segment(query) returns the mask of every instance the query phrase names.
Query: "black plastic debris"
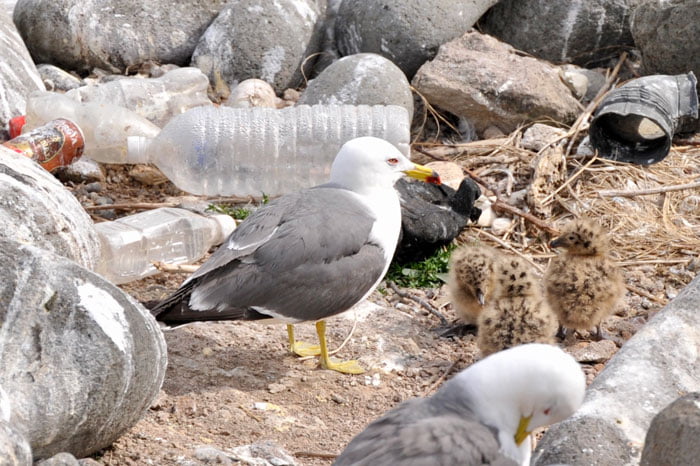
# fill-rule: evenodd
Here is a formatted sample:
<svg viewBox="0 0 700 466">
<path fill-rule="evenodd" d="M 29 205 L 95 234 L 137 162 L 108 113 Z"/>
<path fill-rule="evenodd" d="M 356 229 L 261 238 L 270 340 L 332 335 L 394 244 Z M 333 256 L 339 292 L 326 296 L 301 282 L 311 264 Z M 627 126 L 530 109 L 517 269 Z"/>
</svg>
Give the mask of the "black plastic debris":
<svg viewBox="0 0 700 466">
<path fill-rule="evenodd" d="M 470 178 L 465 178 L 456 191 L 448 186 L 423 183 L 401 178 L 395 186 L 399 193 L 401 201 L 402 221 L 401 235 L 394 258 L 399 264 L 424 260 L 432 255 L 441 247 L 447 245 L 458 236 L 469 220 L 477 221 L 482 211 L 474 206 L 474 202 L 481 194 L 479 187 Z"/>
<path fill-rule="evenodd" d="M 679 75 L 656 75 L 639 78 L 628 82 L 622 86 L 609 92 L 600 105 L 590 125 L 590 141 L 601 157 L 612 160 L 647 165 L 661 161 L 669 153 L 673 135 L 690 130 L 697 124 L 698 108 L 697 80 L 693 72 Z"/>
</svg>

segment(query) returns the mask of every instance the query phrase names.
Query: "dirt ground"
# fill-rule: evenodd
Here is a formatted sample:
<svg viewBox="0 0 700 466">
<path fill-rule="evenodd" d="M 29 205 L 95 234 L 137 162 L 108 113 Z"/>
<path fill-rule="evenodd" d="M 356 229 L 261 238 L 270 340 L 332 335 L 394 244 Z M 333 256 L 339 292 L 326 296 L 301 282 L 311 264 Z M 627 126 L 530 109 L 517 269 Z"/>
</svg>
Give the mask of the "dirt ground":
<svg viewBox="0 0 700 466">
<path fill-rule="evenodd" d="M 441 383 L 479 358 L 473 331 L 460 336 L 444 337 L 440 321 L 414 299 L 402 298 L 382 284 L 373 294 L 360 310 L 329 320 L 328 333 L 332 349 L 353 333 L 337 357 L 358 359 L 369 370 L 364 375 L 346 375 L 319 369 L 314 359 L 303 360 L 287 352 L 285 326 L 276 324 L 227 322 L 194 324 L 165 332 L 169 362 L 161 393 L 141 421 L 108 448 L 92 457 L 107 465 L 194 465 L 229 461 L 205 455 L 201 447 L 212 447 L 225 452 L 234 447 L 271 440 L 293 457 L 298 465 L 326 465 L 367 424 L 403 400 L 432 393 Z M 654 299 L 628 292 L 623 306 L 605 322 L 604 328 L 620 343 L 629 338 L 677 291 L 691 280 L 693 273 L 669 273 L 667 266 L 641 265 L 624 269 L 627 282 L 641 289 Z M 155 187 L 143 185 L 128 176 L 129 167 L 109 167 L 101 194 L 107 195 L 117 204 L 133 202 L 165 202 L 182 193 L 168 183 Z M 168 272 L 122 286 L 124 290 L 140 300 L 159 299 L 174 291 L 187 275 Z M 430 303 L 451 321 L 455 318 L 443 288 L 405 291 Z M 600 359 L 582 363 L 590 383 L 616 348 Z M 297 335 L 308 341 L 316 341 L 312 324 L 297 325 Z M 81 186 L 73 186 L 74 193 L 87 205 L 95 204 Z M 579 350 L 589 345 L 585 334 L 568 345 Z M 462 235 L 472 236 L 479 228 L 470 226 Z M 135 212 L 118 209 L 117 216 Z"/>
</svg>

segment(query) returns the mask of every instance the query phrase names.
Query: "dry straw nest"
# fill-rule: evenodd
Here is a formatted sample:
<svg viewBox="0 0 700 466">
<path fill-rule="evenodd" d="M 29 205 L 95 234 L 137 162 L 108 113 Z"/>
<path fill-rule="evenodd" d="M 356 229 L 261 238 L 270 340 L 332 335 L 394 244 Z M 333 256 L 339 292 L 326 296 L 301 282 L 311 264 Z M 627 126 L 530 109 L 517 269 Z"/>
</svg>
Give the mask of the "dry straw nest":
<svg viewBox="0 0 700 466">
<path fill-rule="evenodd" d="M 587 122 L 594 109 L 592 105 L 573 127 L 560 130 L 562 135 L 540 150 L 525 149 L 522 144 L 522 136 L 527 128 L 521 128 L 506 137 L 456 144 L 429 142 L 413 144 L 422 163 L 433 159 L 454 161 L 482 187 L 482 191 L 496 203 L 492 206 L 498 215 L 513 219 L 510 227 L 497 233 L 493 229 L 471 226 L 458 238 L 458 242 L 482 241 L 525 257 L 541 272 L 546 268 L 547 262 L 556 252 L 549 249 L 548 242 L 561 225 L 572 218 L 584 215 L 595 219 L 610 230 L 612 254 L 624 269 L 629 290 L 639 298 L 654 302 L 656 307 L 664 304 L 693 279 L 700 266 L 700 143 L 692 142 L 687 145 L 674 145 L 665 160 L 650 166 L 620 163 L 600 158 L 596 155 L 582 156 L 576 154 L 576 149 L 586 134 Z M 560 176 L 538 172 L 537 161 L 547 151 L 563 161 Z M 542 193 L 534 204 L 527 191 L 539 181 Z"/>
</svg>

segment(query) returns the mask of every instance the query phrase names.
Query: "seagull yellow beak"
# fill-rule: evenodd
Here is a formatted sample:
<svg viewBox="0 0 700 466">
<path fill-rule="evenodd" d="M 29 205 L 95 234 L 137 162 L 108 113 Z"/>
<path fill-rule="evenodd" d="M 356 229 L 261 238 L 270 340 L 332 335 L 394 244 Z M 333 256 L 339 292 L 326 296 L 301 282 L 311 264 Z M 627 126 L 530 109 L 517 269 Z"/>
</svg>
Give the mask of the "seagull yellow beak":
<svg viewBox="0 0 700 466">
<path fill-rule="evenodd" d="M 404 171 L 405 174 L 413 178 L 429 183 L 439 185 L 441 184 L 440 176 L 437 172 L 427 167 L 418 164 L 414 164 L 414 168 L 409 170 Z"/>
<path fill-rule="evenodd" d="M 526 417 L 521 417 L 517 430 L 514 437 L 516 445 L 520 446 L 523 441 L 529 436 L 531 432 L 527 430 L 532 416 Z"/>
</svg>

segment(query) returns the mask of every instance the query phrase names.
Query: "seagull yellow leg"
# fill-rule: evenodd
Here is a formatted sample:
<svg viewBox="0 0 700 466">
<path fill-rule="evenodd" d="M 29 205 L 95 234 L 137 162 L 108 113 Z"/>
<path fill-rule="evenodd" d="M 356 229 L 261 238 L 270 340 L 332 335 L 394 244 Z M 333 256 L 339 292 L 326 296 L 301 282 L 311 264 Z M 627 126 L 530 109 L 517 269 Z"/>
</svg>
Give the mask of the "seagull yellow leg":
<svg viewBox="0 0 700 466">
<path fill-rule="evenodd" d="M 337 371 L 342 373 L 353 374 L 360 374 L 365 372 L 365 371 L 356 360 L 340 361 L 334 361 L 329 357 L 325 335 L 325 321 L 321 320 L 316 323 L 316 329 L 320 344 L 320 363 L 323 368 Z"/>
<path fill-rule="evenodd" d="M 289 346 L 290 352 L 302 357 L 311 356 L 317 356 L 321 354 L 321 350 L 320 346 L 308 343 L 301 341 L 295 341 L 294 334 L 294 330 L 293 325 L 289 324 L 288 323 L 287 328 L 289 342 Z"/>
</svg>

